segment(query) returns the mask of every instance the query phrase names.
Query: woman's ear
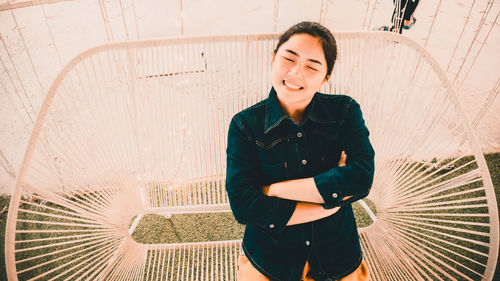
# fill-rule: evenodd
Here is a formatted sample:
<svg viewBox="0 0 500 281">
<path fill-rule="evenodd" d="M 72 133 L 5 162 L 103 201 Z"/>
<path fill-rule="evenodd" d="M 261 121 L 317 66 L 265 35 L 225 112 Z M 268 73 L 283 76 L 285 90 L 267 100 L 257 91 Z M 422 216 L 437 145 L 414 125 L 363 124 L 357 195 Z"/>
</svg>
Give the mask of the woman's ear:
<svg viewBox="0 0 500 281">
<path fill-rule="evenodd" d="M 272 54 L 271 64 L 273 64 L 276 56 L 276 54 L 274 51 Z"/>
<path fill-rule="evenodd" d="M 331 75 L 326 75 L 324 79 L 321 84 L 322 85 L 329 80 L 330 76 Z"/>
</svg>

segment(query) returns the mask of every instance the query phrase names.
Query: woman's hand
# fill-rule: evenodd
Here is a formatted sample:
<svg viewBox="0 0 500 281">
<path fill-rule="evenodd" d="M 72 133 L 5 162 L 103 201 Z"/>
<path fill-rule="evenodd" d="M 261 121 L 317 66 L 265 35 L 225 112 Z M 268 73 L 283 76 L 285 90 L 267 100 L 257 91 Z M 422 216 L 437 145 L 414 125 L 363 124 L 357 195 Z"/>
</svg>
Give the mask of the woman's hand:
<svg viewBox="0 0 500 281">
<path fill-rule="evenodd" d="M 273 188 L 271 188 L 271 185 L 266 185 L 262 187 L 261 190 L 264 195 L 271 196 L 278 196 L 275 194 L 273 194 Z M 347 156 L 344 150 L 341 153 L 340 159 L 338 163 L 338 167 L 341 167 L 346 166 L 346 162 Z M 344 200 L 348 199 L 352 196 L 349 196 L 344 199 Z M 278 197 L 280 197 L 279 194 Z M 289 197 L 288 199 L 290 199 Z"/>
<path fill-rule="evenodd" d="M 347 156 L 344 150 L 343 152 L 342 150 L 341 154 L 340 159 L 338 163 L 338 167 L 341 167 L 346 166 L 346 162 Z"/>
</svg>

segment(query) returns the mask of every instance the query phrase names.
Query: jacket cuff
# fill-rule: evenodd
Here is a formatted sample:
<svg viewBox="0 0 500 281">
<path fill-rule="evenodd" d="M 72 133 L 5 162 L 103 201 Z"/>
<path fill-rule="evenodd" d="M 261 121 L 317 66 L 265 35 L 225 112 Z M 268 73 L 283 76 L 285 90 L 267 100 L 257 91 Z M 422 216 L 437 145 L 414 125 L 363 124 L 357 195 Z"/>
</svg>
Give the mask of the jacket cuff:
<svg viewBox="0 0 500 281">
<path fill-rule="evenodd" d="M 276 201 L 273 209 L 270 213 L 270 216 L 266 219 L 267 225 L 263 225 L 266 229 L 274 232 L 281 232 L 286 226 L 291 217 L 295 210 L 297 202 L 296 201 L 273 197 Z"/>
<path fill-rule="evenodd" d="M 314 176 L 314 181 L 319 192 L 323 199 L 325 203 L 322 205 L 324 209 L 331 209 L 335 207 L 340 205 L 343 197 L 341 190 L 335 178 L 337 172 L 335 167 L 329 170 L 318 175 Z"/>
</svg>

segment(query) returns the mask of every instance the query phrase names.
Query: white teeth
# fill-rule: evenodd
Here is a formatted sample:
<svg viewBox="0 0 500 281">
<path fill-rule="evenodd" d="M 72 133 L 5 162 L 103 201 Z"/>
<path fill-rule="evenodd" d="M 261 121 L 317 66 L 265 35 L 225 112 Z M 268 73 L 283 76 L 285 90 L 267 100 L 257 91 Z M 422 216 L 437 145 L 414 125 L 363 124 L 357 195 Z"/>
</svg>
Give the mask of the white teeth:
<svg viewBox="0 0 500 281">
<path fill-rule="evenodd" d="M 302 88 L 301 86 L 294 84 L 285 80 L 283 80 L 284 85 L 292 89 L 293 89 L 297 90 Z"/>
</svg>

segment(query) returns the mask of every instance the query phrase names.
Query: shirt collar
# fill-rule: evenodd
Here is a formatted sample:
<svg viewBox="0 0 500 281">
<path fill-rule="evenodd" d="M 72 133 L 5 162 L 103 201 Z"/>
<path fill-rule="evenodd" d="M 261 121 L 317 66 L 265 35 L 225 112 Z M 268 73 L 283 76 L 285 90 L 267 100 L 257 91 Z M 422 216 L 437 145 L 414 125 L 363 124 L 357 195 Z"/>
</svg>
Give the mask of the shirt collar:
<svg viewBox="0 0 500 281">
<path fill-rule="evenodd" d="M 274 88 L 271 88 L 266 104 L 265 129 L 264 133 L 267 134 L 271 130 L 279 125 L 282 121 L 288 117 L 288 116 L 284 110 L 281 106 Z M 320 97 L 319 93 L 316 93 L 308 106 L 307 106 L 303 122 L 307 119 L 319 123 L 335 123 L 334 119 L 328 111 L 324 104 L 319 101 Z"/>
</svg>

